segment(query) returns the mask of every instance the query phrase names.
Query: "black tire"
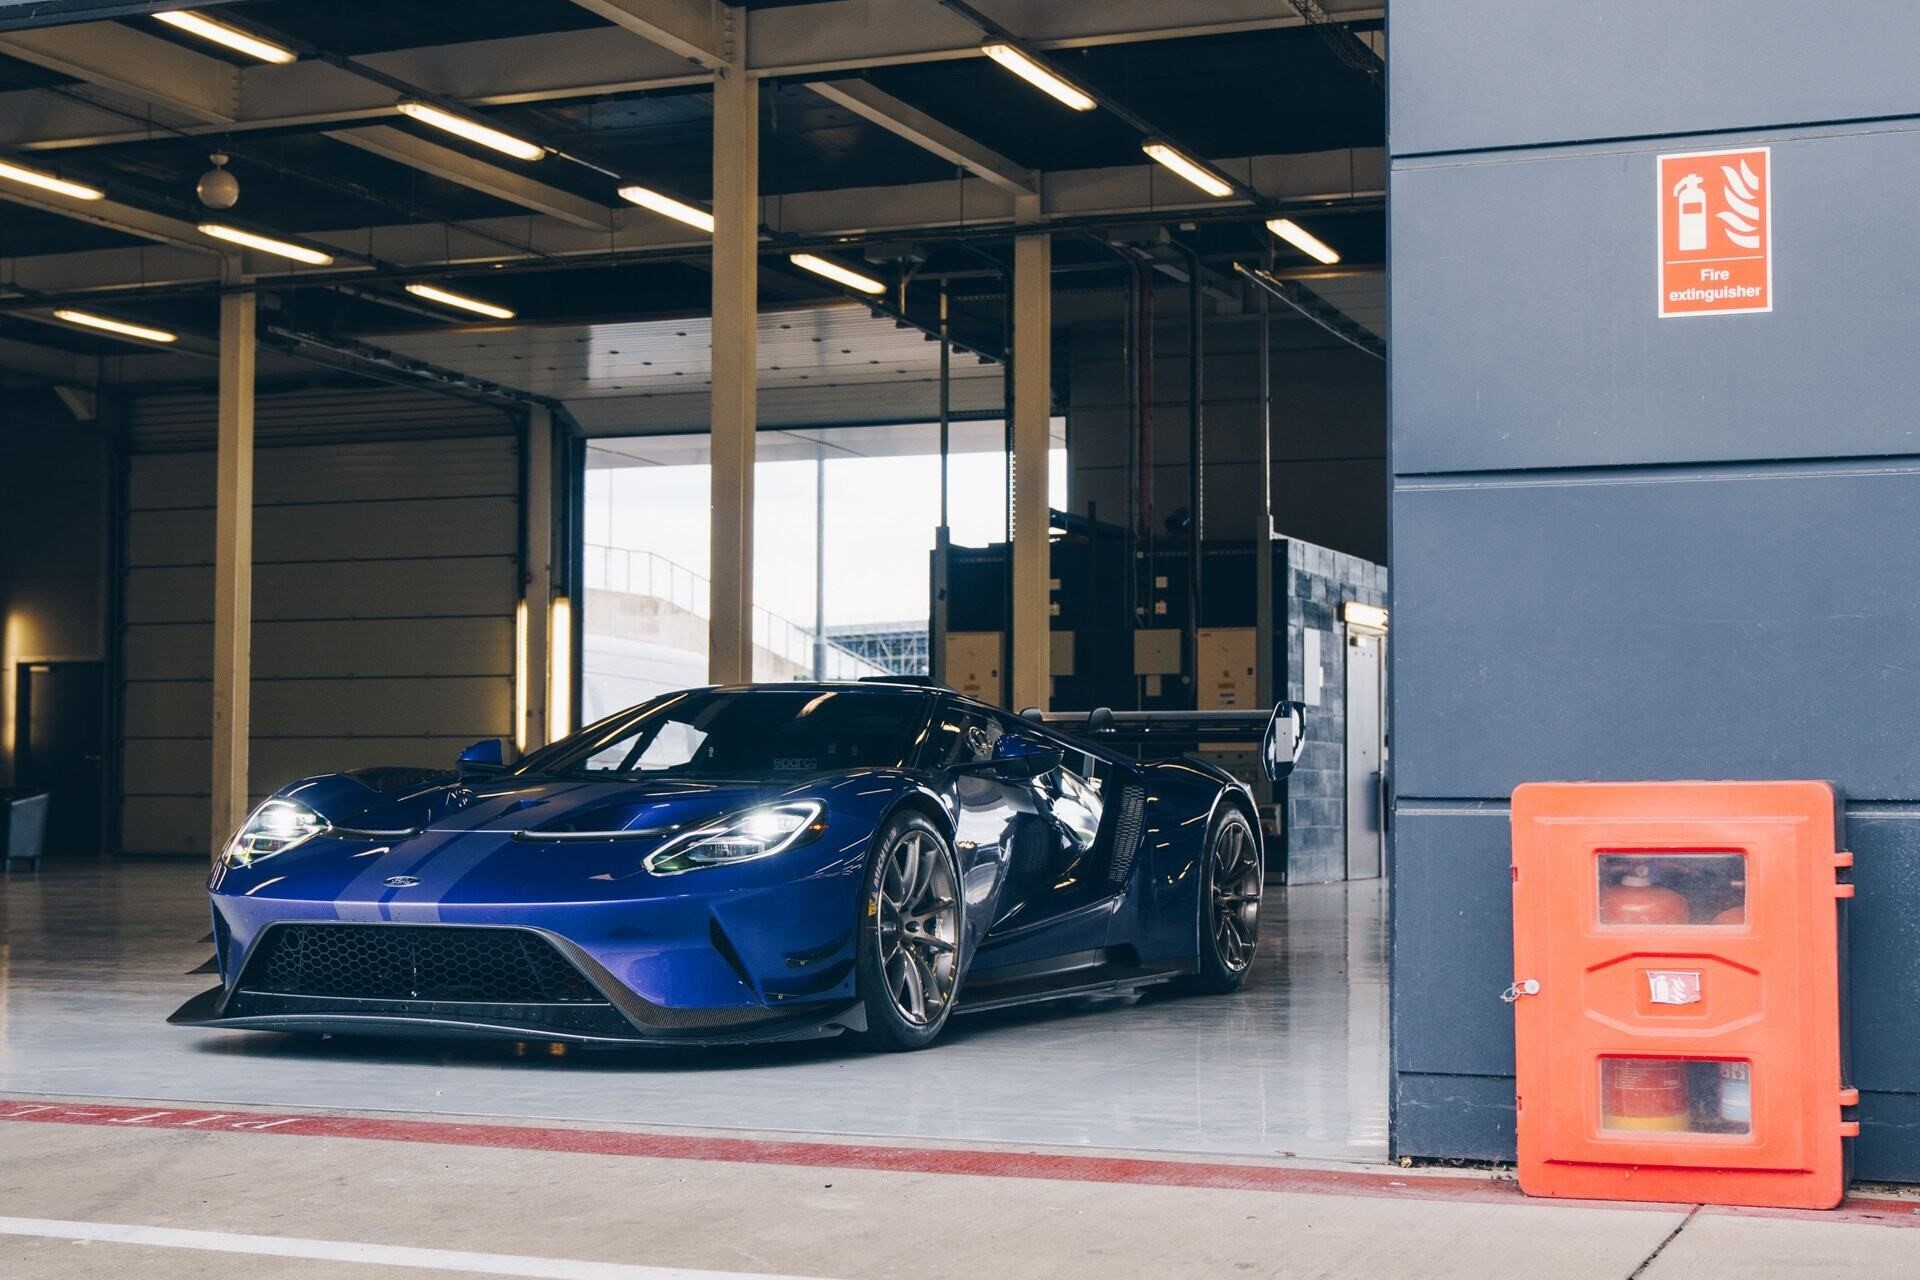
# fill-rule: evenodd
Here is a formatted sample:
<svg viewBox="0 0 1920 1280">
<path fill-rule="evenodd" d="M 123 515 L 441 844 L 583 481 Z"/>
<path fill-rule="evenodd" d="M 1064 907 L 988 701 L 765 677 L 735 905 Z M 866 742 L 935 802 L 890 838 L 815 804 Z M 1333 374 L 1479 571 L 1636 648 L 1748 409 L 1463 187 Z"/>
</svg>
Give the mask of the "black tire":
<svg viewBox="0 0 1920 1280">
<path fill-rule="evenodd" d="M 950 843 L 926 816 L 910 811 L 896 816 L 878 833 L 863 885 L 858 926 L 858 989 L 865 1008 L 867 1028 L 862 1038 L 867 1047 L 884 1051 L 908 1051 L 926 1047 L 937 1038 L 950 1015 L 959 984 L 959 947 L 965 921 L 957 859 Z M 905 883 L 909 847 L 920 851 L 913 863 L 913 884 Z"/>
<path fill-rule="evenodd" d="M 1264 866 L 1263 842 L 1258 829 L 1239 806 L 1223 804 L 1209 832 L 1199 902 L 1199 970 L 1188 983 L 1189 989 L 1206 994 L 1226 994 L 1240 989 L 1250 970 L 1257 942 Z"/>
</svg>

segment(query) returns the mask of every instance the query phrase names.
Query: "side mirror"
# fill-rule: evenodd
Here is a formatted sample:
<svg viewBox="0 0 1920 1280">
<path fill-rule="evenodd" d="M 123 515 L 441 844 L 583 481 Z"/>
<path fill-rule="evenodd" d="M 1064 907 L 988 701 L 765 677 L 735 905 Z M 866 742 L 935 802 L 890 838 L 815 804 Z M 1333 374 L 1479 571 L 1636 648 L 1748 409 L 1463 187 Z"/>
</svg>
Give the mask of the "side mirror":
<svg viewBox="0 0 1920 1280">
<path fill-rule="evenodd" d="M 490 738 L 477 741 L 462 750 L 457 759 L 457 771 L 463 774 L 499 773 L 505 771 L 504 748 L 500 738 Z"/>
<path fill-rule="evenodd" d="M 1049 743 L 1017 733 L 1005 733 L 995 742 L 992 759 L 963 766 L 960 771 L 1004 781 L 1026 781 L 1046 774 L 1061 766 L 1064 755 L 1062 749 Z"/>
<path fill-rule="evenodd" d="M 1297 764 L 1305 745 L 1305 704 L 1295 701 L 1282 701 L 1276 705 L 1262 739 L 1261 756 L 1263 769 L 1270 781 L 1277 782 L 1289 776 Z"/>
</svg>

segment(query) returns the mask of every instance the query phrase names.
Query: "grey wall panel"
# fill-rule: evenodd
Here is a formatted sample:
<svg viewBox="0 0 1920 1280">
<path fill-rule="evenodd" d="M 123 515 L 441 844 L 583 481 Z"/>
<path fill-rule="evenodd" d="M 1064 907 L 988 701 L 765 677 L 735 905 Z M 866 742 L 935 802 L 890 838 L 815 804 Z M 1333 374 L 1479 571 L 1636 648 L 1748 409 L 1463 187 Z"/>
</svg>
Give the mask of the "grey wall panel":
<svg viewBox="0 0 1920 1280">
<path fill-rule="evenodd" d="M 1920 1097 L 1912 1094 L 1887 1094 L 1863 1092 L 1860 1109 L 1862 1132 L 1854 1147 L 1854 1176 L 1860 1180 L 1913 1183 L 1920 1182 L 1920 1146 L 1908 1136 L 1920 1132 Z"/>
<path fill-rule="evenodd" d="M 1920 741 L 1913 732 L 1913 708 L 1920 705 L 1920 670 L 1904 638 L 1920 634 L 1920 559 L 1889 550 L 1913 545 L 1920 519 L 1920 463 L 1648 474 L 1569 483 L 1553 480 L 1402 487 L 1395 496 L 1395 785 L 1402 796 L 1498 798 L 1528 779 L 1833 778 L 1857 799 L 1909 799 L 1920 784 Z"/>
<path fill-rule="evenodd" d="M 512 682 L 509 676 L 394 678 L 370 686 L 332 680 L 258 680 L 253 689 L 254 713 L 259 722 L 275 726 L 280 735 L 322 737 L 405 737 L 415 735 L 461 739 L 462 745 L 499 731 L 511 719 Z"/>
<path fill-rule="evenodd" d="M 205 796 L 150 796 L 128 795 L 123 798 L 121 808 L 120 848 L 128 852 L 144 853 L 208 855 L 209 798 Z"/>
<path fill-rule="evenodd" d="M 1920 10 L 1908 0 L 1854 0 L 1831 11 L 1753 0 L 1611 0 L 1604 4 L 1543 3 L 1539 0 L 1418 0 L 1392 8 L 1393 74 L 1389 144 L 1395 155 L 1897 115 L 1920 112 L 1920 84 L 1913 75 L 1912 52 L 1920 43 Z M 1815 19 L 1843 23 L 1842 27 L 1812 25 Z"/>
<path fill-rule="evenodd" d="M 1512 1013 L 1497 997 L 1512 979 L 1511 834 L 1506 806 L 1490 802 L 1452 806 L 1402 804 L 1395 813 L 1392 895 L 1394 916 L 1418 920 L 1420 929 L 1396 928 L 1390 951 L 1395 1066 L 1398 1071 L 1434 1075 L 1511 1076 L 1514 1070 Z"/>
<path fill-rule="evenodd" d="M 1771 314 L 1666 319 L 1656 317 L 1656 147 L 1398 167 L 1393 176 L 1394 295 L 1397 314 L 1433 317 L 1433 323 L 1404 324 L 1394 334 L 1395 468 L 1400 474 L 1687 461 L 1847 456 L 1920 451 L 1920 362 L 1912 359 L 1912 300 L 1920 294 L 1920 256 L 1910 252 L 1911 221 L 1886 212 L 1920 206 L 1920 130 L 1903 123 L 1833 137 L 1772 138 L 1775 309 Z M 1848 316 L 1845 361 L 1808 358 L 1833 344 L 1836 315 Z M 1666 150 L 1704 149 L 1717 140 L 1691 139 Z M 1876 370 L 1870 385 L 1857 378 L 1861 366 Z"/>
<path fill-rule="evenodd" d="M 360 677 L 511 676 L 513 669 L 514 619 L 509 615 L 482 619 L 425 619 L 331 620 L 256 623 L 254 630 L 254 678 Z M 380 696 L 374 687 L 359 689 L 358 696 Z"/>
<path fill-rule="evenodd" d="M 1866 1092 L 1920 1094 L 1920 1003 L 1914 998 L 1920 991 L 1920 804 L 1896 807 L 1850 806 L 1846 837 L 1855 857 L 1856 896 L 1849 907 L 1853 1064 L 1854 1082 Z M 1911 1154 L 1911 1167 L 1920 1170 L 1920 1149 Z M 1920 1097 L 1910 1104 L 1920 1111 Z"/>
<path fill-rule="evenodd" d="M 294 777 L 363 763 L 446 763 L 468 741 L 510 733 L 514 614 L 518 593 L 518 451 L 512 437 L 412 438 L 261 448 L 256 455 L 252 789 L 257 797 Z M 123 584 L 126 683 L 123 694 L 124 829 L 130 851 L 205 851 L 211 749 L 209 744 L 212 588 L 212 454 L 201 451 L 136 455 L 131 461 L 127 572 Z M 136 423 L 136 440 L 177 428 L 188 439 L 187 410 L 161 407 Z"/>
<path fill-rule="evenodd" d="M 1516 1158 L 1514 1085 L 1510 1078 L 1403 1073 L 1396 1076 L 1392 1086 L 1392 1153 L 1416 1156 L 1443 1154 L 1454 1159 L 1510 1162 Z"/>
</svg>

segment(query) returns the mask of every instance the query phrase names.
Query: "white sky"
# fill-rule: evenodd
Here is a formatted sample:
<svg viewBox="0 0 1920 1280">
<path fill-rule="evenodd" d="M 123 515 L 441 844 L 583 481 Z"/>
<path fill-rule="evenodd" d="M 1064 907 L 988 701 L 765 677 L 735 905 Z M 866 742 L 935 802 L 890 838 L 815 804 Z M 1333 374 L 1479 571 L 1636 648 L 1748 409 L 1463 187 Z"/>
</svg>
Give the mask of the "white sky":
<svg viewBox="0 0 1920 1280">
<path fill-rule="evenodd" d="M 826 597 L 828 625 L 924 619 L 928 609 L 928 559 L 938 518 L 938 454 L 868 457 L 828 456 L 826 488 Z M 708 466 L 695 464 L 607 468 L 587 472 L 586 542 L 651 551 L 702 575 L 708 573 Z M 816 464 L 813 460 L 759 462 L 756 469 L 755 522 L 755 604 L 810 629 L 814 613 Z M 1005 523 L 1004 455 L 997 452 L 953 453 L 949 460 L 951 524 L 956 545 L 982 546 L 1003 539 Z M 1065 508 L 1065 450 L 1055 449 L 1049 469 L 1051 506 Z"/>
</svg>

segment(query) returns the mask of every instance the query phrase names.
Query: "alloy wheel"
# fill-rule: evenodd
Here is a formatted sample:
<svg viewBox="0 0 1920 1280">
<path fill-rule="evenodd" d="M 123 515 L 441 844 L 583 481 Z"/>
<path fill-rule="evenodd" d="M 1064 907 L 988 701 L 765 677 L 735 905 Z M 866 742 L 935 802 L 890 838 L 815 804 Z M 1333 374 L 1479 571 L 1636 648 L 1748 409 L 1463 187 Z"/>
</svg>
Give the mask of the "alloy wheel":
<svg viewBox="0 0 1920 1280">
<path fill-rule="evenodd" d="M 876 917 L 880 963 L 892 1004 L 905 1020 L 918 1027 L 938 1021 L 951 999 L 956 984 L 959 913 L 955 867 L 943 846 L 926 832 L 909 828 L 887 850 L 879 881 Z"/>
<path fill-rule="evenodd" d="M 1261 863 L 1252 834 L 1243 820 L 1222 823 L 1212 846 L 1212 899 L 1211 922 L 1215 945 L 1222 962 L 1230 972 L 1239 973 L 1250 964 L 1256 943 L 1261 894 Z"/>
</svg>

